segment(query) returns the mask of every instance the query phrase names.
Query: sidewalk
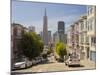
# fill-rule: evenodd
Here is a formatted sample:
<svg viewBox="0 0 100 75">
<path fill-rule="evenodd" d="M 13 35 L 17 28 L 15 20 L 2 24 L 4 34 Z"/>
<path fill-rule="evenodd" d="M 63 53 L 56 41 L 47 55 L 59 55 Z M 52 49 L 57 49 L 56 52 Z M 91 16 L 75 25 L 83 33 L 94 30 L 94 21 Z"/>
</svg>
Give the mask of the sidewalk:
<svg viewBox="0 0 100 75">
<path fill-rule="evenodd" d="M 81 60 L 80 64 L 81 62 L 81 66 L 82 65 L 87 69 L 96 69 L 96 65 L 95 62 L 91 61 L 88 59 L 83 59 L 85 60 Z"/>
</svg>

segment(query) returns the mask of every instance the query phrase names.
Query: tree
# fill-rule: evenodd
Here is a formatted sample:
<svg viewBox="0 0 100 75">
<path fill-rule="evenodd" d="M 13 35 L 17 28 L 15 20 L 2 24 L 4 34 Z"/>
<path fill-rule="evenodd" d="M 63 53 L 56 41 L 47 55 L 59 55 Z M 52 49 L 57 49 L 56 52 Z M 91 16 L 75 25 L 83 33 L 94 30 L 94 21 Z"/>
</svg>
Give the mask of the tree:
<svg viewBox="0 0 100 75">
<path fill-rule="evenodd" d="M 43 43 L 39 36 L 37 34 L 33 32 L 25 32 L 22 37 L 21 46 L 23 53 L 23 55 L 30 59 L 30 60 L 40 55 L 43 50 Z"/>
<path fill-rule="evenodd" d="M 56 43 L 56 53 L 61 57 L 59 58 L 64 59 L 64 57 L 67 53 L 65 44 L 61 42 L 57 42 L 59 43 Z"/>
<path fill-rule="evenodd" d="M 47 54 L 50 54 L 51 53 L 51 49 L 49 48 L 47 52 Z"/>
</svg>

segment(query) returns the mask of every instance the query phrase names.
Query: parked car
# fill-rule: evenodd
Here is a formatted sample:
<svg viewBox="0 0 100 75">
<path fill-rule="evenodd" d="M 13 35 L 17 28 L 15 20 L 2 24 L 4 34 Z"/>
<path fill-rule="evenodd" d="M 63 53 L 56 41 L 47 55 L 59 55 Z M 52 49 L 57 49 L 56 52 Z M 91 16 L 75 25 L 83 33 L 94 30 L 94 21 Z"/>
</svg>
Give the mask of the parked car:
<svg viewBox="0 0 100 75">
<path fill-rule="evenodd" d="M 41 57 L 36 57 L 35 60 L 36 64 L 42 63 L 40 62 L 42 61 Z"/>
<path fill-rule="evenodd" d="M 28 67 L 27 66 L 26 62 L 25 61 L 23 62 L 17 62 L 14 64 L 14 68 L 12 69 L 20 69 Z"/>
<path fill-rule="evenodd" d="M 46 59 L 42 58 L 42 63 L 44 63 L 48 61 L 48 59 Z"/>
<path fill-rule="evenodd" d="M 49 60 L 45 59 L 47 58 L 40 57 L 38 57 L 36 58 L 34 63 L 39 64 L 43 63 Z"/>
<path fill-rule="evenodd" d="M 31 67 L 32 65 L 32 61 L 27 60 L 26 63 L 27 67 Z"/>
<path fill-rule="evenodd" d="M 72 66 L 79 66 L 80 64 L 80 58 L 79 54 L 78 54 L 74 52 L 75 53 L 70 54 L 69 58 L 66 60 L 65 61 L 65 65 Z"/>
<path fill-rule="evenodd" d="M 36 60 L 32 60 L 32 65 L 36 65 L 37 64 Z"/>
</svg>

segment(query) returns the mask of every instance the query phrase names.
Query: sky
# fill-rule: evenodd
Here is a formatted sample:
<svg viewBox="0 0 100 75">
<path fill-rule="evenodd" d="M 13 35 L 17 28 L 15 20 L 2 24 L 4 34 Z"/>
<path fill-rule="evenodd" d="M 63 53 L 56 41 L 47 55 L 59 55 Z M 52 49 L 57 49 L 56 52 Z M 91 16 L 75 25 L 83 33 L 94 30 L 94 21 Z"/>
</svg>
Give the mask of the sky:
<svg viewBox="0 0 100 75">
<path fill-rule="evenodd" d="M 87 11 L 86 8 L 88 6 L 84 5 L 79 5 L 65 4 L 45 3 L 34 2 L 24 1 L 12 1 L 12 5 L 11 10 L 12 8 L 11 14 L 12 12 L 11 16 L 12 14 L 12 22 L 18 23 L 23 25 L 27 27 L 30 26 L 35 26 L 35 29 L 36 33 L 41 33 L 39 32 L 43 31 L 43 19 L 45 8 L 46 8 L 48 20 L 48 31 L 49 29 L 52 33 L 52 34 L 57 31 L 57 27 L 58 21 L 64 21 L 65 23 L 65 31 L 67 31 L 67 27 L 72 24 L 79 19 L 79 17 L 85 14 L 86 14 Z"/>
</svg>

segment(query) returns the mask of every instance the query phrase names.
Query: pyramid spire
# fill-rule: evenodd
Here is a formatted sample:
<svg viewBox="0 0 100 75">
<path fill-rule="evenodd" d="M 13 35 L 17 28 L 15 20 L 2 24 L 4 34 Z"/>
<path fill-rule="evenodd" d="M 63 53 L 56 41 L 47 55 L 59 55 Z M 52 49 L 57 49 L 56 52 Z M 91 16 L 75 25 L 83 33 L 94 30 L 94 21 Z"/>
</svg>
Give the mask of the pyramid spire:
<svg viewBox="0 0 100 75">
<path fill-rule="evenodd" d="M 46 7 L 45 9 L 45 17 L 46 15 Z"/>
</svg>

